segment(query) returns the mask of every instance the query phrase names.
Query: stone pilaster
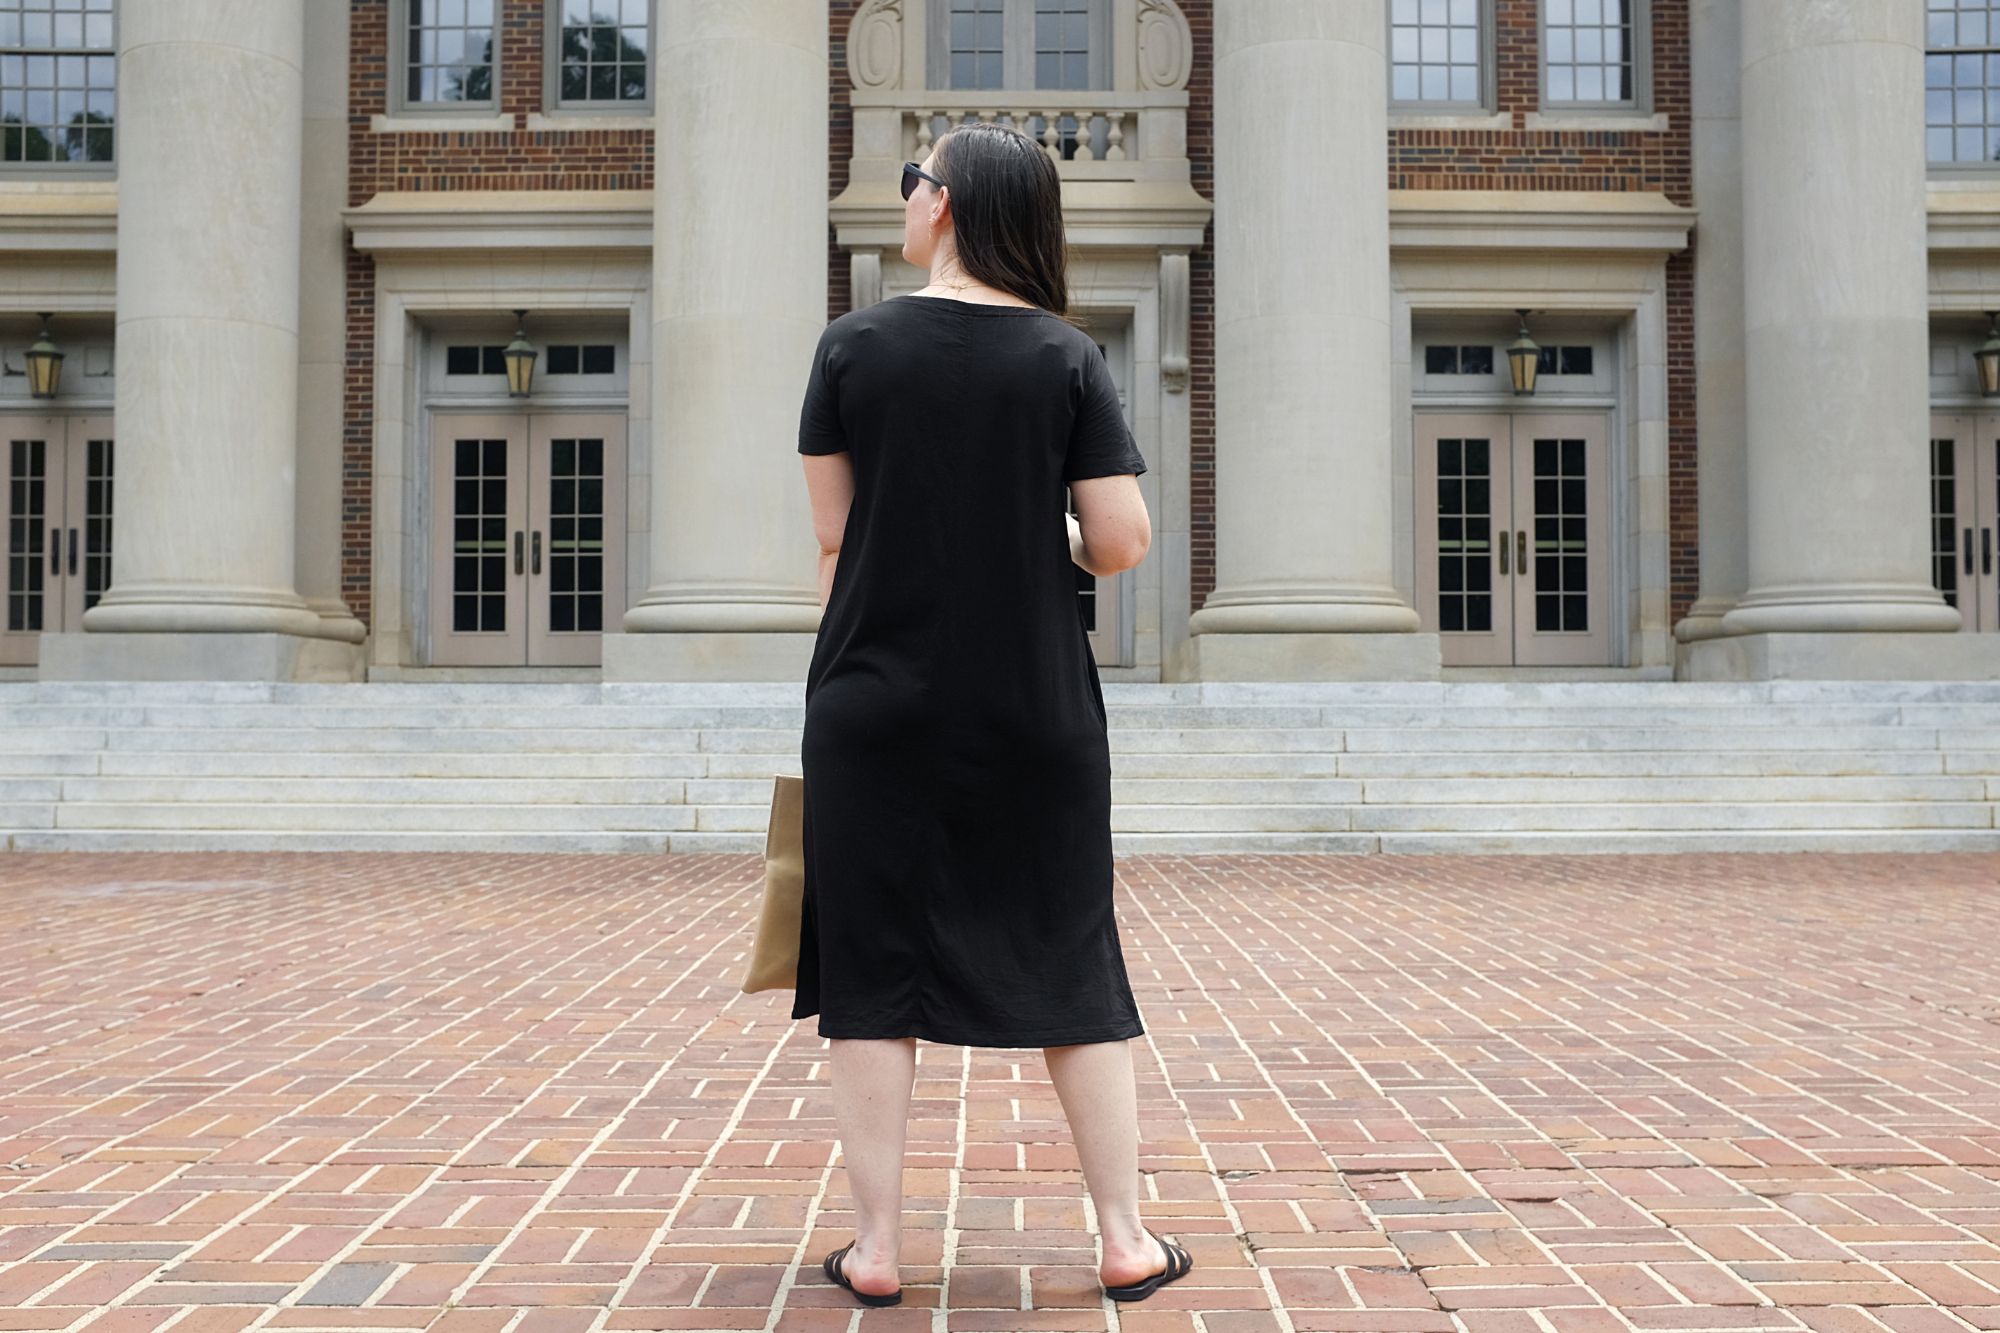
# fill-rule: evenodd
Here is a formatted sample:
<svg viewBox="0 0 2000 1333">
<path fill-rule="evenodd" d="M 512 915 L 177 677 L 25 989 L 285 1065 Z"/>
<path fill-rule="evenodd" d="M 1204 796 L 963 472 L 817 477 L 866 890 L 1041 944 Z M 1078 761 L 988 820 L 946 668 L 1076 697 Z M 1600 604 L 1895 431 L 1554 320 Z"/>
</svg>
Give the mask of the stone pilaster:
<svg viewBox="0 0 2000 1333">
<path fill-rule="evenodd" d="M 1697 391 L 1699 596 L 1686 617 L 1673 628 L 1683 643 L 1722 633 L 1721 620 L 1747 588 L 1746 441 L 1744 346 L 1740 0 L 1691 0 L 1692 160 L 1696 207 L 1694 345 Z"/>
</svg>

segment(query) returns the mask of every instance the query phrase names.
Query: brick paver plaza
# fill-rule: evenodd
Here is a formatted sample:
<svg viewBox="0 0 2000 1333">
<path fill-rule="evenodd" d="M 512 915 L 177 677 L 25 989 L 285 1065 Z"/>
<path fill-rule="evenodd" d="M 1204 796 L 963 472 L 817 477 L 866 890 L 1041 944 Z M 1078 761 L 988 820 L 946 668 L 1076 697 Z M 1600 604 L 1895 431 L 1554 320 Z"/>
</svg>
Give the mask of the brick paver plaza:
<svg viewBox="0 0 2000 1333">
<path fill-rule="evenodd" d="M 458 1333 L 593 1329 L 1336 1330 L 1605 1333 L 1621 1329 L 2000 1329 L 2000 856 L 1137 857 L 1120 860 L 1119 917 L 1148 1035 L 1137 1043 L 1147 1221 L 1191 1250 L 1198 1271 L 1143 1303 L 1119 1308 L 1098 1295 L 1091 1217 L 1064 1121 L 1039 1054 L 922 1044 L 910 1134 L 903 1306 L 865 1312 L 819 1273 L 819 1256 L 850 1235 L 823 1038 L 787 1017 L 790 991 L 742 995 L 737 970 L 762 880 L 757 857 L 25 854 L 0 859 L 0 1327 L 46 1329 L 433 1328 Z"/>
</svg>

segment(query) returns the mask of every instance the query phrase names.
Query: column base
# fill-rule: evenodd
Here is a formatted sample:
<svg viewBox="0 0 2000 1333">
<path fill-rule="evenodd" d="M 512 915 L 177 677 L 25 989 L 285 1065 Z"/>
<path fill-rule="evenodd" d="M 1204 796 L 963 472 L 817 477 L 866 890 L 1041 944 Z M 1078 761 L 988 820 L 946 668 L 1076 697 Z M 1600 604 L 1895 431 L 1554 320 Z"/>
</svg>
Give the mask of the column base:
<svg viewBox="0 0 2000 1333">
<path fill-rule="evenodd" d="M 297 683 L 352 683 L 366 680 L 366 645 L 319 637 L 275 633 L 74 631 L 44 633 L 38 637 L 38 679 L 70 681 L 111 680 L 258 681 Z"/>
<path fill-rule="evenodd" d="M 1674 625 L 1673 636 L 1679 643 L 1690 643 L 1721 636 L 1730 632 L 1723 627 L 1723 618 L 1737 604 L 1734 597 L 1701 597 L 1693 604 L 1685 617 Z"/>
<path fill-rule="evenodd" d="M 1183 680 L 1314 681 L 1341 680 L 1433 681 L 1441 679 L 1441 640 L 1437 633 L 1413 632 L 1228 633 L 1211 631 L 1192 635 L 1186 643 Z"/>
<path fill-rule="evenodd" d="M 1897 633 L 1861 632 L 1752 632 L 1677 644 L 1675 679 L 1698 681 L 1824 680 L 2000 680 L 2000 634 L 1959 632 Z"/>
<path fill-rule="evenodd" d="M 792 681 L 803 690 L 814 648 L 816 632 L 751 631 L 632 632 L 605 634 L 601 642 L 602 681 L 609 682 L 757 681 Z"/>
<path fill-rule="evenodd" d="M 355 617 L 343 599 L 338 597 L 319 598 L 307 597 L 307 606 L 320 618 L 315 632 L 318 637 L 356 644 L 363 642 L 367 636 L 367 627 Z"/>
</svg>

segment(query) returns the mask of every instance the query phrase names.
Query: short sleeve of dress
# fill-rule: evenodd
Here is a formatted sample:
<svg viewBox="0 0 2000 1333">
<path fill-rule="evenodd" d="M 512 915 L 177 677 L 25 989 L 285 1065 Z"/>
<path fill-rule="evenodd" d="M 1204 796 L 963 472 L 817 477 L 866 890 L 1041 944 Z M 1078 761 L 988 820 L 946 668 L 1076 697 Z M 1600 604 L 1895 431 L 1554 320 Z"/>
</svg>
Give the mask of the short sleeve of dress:
<svg viewBox="0 0 2000 1333">
<path fill-rule="evenodd" d="M 1093 344 L 1082 356 L 1081 394 L 1063 467 L 1062 480 L 1066 482 L 1107 475 L 1144 473 L 1148 468 L 1125 421 L 1116 386 L 1102 351 Z"/>
<path fill-rule="evenodd" d="M 836 342 L 830 326 L 821 335 L 812 360 L 801 411 L 797 449 L 800 454 L 828 454 L 846 451 L 849 447 L 842 428 L 836 388 L 838 361 Z"/>
</svg>

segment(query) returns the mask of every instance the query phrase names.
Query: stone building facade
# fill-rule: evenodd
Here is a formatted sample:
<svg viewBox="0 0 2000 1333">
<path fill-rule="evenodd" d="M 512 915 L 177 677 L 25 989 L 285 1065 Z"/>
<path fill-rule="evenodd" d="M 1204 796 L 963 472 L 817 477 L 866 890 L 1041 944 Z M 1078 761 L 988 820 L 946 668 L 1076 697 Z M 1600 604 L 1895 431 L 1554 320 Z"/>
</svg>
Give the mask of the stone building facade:
<svg viewBox="0 0 2000 1333">
<path fill-rule="evenodd" d="M 1125 393 L 1155 535 L 1145 563 L 1109 579 L 1079 573 L 1079 609 L 1106 680 L 2000 676 L 2000 586 L 1992 567 L 2000 425 L 1978 373 L 2000 277 L 2000 6 L 1969 0 L 869 0 L 0 0 L 0 415 L 8 426 L 7 593 L 0 675 L 50 678 L 802 680 L 818 614 L 807 498 L 792 444 L 807 358 L 826 319 L 925 282 L 902 258 L 898 170 L 955 120 L 999 118 L 1041 138 L 1063 173 L 1074 300 Z M 506 373 L 517 340 L 537 354 L 525 397 Z M 64 357 L 53 397 L 33 388 L 50 346 Z M 1532 393 L 1509 360 L 1528 338 Z"/>
</svg>

